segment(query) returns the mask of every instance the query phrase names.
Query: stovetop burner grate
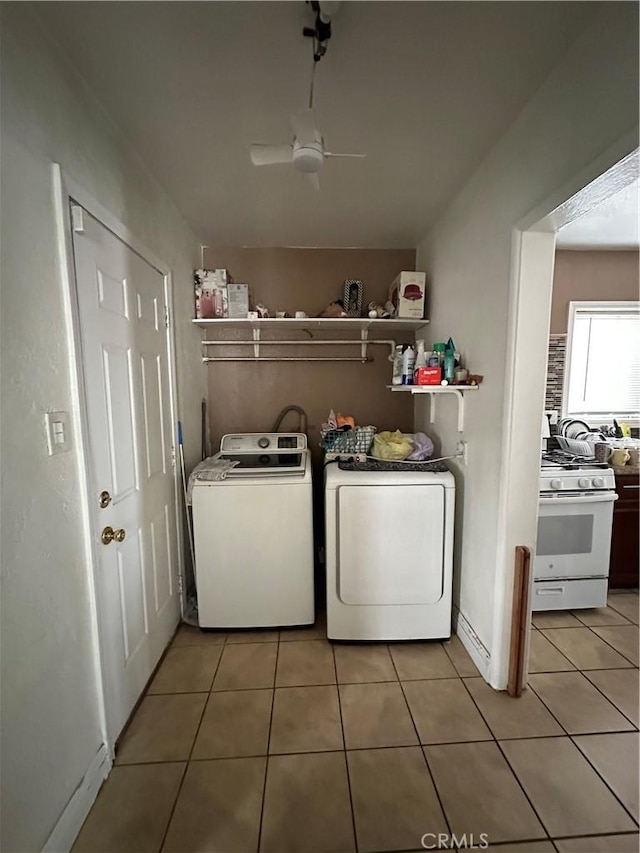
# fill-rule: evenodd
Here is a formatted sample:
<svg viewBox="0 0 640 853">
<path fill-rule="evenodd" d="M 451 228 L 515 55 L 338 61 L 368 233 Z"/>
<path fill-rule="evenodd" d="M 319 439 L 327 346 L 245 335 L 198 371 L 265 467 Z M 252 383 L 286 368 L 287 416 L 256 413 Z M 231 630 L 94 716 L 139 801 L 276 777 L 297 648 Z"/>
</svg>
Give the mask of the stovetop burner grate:
<svg viewBox="0 0 640 853">
<path fill-rule="evenodd" d="M 603 470 L 609 467 L 606 462 L 597 462 L 594 457 L 579 456 L 560 450 L 554 451 L 542 454 L 542 471 L 551 470 L 555 468 L 559 468 L 565 470 L 575 470 L 598 469 Z"/>
</svg>

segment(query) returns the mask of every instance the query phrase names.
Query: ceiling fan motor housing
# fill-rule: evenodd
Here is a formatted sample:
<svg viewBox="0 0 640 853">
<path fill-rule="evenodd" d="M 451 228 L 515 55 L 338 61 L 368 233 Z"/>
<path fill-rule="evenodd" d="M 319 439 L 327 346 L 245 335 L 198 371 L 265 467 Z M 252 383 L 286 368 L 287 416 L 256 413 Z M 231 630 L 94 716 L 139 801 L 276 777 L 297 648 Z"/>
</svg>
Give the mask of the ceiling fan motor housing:
<svg viewBox="0 0 640 853">
<path fill-rule="evenodd" d="M 295 141 L 293 148 L 293 154 L 292 158 L 295 167 L 301 171 L 313 173 L 319 171 L 323 164 L 324 158 L 322 143 L 315 142 L 302 145 Z"/>
</svg>

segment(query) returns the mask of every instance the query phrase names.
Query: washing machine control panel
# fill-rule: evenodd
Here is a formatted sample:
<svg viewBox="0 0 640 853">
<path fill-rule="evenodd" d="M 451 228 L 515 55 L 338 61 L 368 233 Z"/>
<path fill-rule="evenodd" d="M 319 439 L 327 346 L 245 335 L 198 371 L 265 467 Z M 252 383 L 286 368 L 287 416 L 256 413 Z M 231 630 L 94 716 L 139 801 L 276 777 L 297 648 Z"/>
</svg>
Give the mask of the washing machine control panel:
<svg viewBox="0 0 640 853">
<path fill-rule="evenodd" d="M 221 441 L 220 450 L 225 452 L 248 453 L 268 450 L 272 452 L 298 450 L 303 450 L 307 448 L 307 440 L 306 435 L 299 433 L 292 434 L 280 433 L 246 433 L 244 434 L 230 434 L 224 435 Z"/>
</svg>

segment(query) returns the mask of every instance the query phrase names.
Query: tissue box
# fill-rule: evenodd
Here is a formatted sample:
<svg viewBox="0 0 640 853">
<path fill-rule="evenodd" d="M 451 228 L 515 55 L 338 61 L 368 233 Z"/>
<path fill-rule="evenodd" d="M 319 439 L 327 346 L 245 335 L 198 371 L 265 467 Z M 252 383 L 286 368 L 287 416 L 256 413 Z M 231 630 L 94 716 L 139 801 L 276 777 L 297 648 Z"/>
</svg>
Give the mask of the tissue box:
<svg viewBox="0 0 640 853">
<path fill-rule="evenodd" d="M 219 319 L 228 317 L 228 310 L 227 269 L 206 270 L 200 269 L 194 272 L 195 294 L 195 319 Z"/>
<path fill-rule="evenodd" d="M 415 370 L 414 385 L 440 385 L 442 378 L 442 369 L 439 367 L 422 367 Z"/>
<path fill-rule="evenodd" d="M 422 319 L 424 314 L 426 274 L 423 272 L 401 271 L 389 289 L 389 300 L 393 305 L 396 311 L 396 317 L 410 319 Z"/>
<path fill-rule="evenodd" d="M 243 284 L 227 283 L 228 303 L 228 317 L 231 319 L 246 319 L 249 311 L 249 289 L 247 284 Z"/>
</svg>

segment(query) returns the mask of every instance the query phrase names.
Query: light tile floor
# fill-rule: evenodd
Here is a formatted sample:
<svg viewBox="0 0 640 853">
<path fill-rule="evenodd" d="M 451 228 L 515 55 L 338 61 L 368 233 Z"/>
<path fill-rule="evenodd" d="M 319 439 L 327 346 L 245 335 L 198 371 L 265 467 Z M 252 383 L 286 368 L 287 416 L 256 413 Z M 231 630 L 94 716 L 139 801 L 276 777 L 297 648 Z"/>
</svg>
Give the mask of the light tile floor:
<svg viewBox="0 0 640 853">
<path fill-rule="evenodd" d="M 467 846 L 483 832 L 500 853 L 630 853 L 638 850 L 638 594 L 611 593 L 608 607 L 599 610 L 533 614 L 530 688 L 518 700 L 492 690 L 481 678 L 460 641 L 380 645 L 349 645 L 328 643 L 322 624 L 307 630 L 217 634 L 181 626 L 119 746 L 115 765 L 75 843 L 74 853 L 139 853 L 209 851 L 213 853 L 310 853 L 418 851 L 425 833 L 466 835 Z"/>
</svg>

